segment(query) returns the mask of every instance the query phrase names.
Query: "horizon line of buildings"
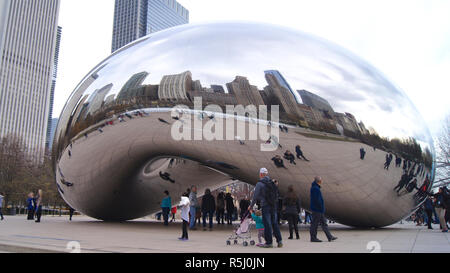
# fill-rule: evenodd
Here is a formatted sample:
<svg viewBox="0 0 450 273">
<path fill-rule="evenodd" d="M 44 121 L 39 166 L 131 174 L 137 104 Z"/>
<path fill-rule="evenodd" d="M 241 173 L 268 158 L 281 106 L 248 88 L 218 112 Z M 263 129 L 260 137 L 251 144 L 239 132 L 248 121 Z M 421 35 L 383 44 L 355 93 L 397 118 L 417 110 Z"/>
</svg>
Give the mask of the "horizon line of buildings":
<svg viewBox="0 0 450 273">
<path fill-rule="evenodd" d="M 358 122 L 352 113 L 336 113 L 326 99 L 306 90 L 297 90 L 298 95 L 302 98 L 303 103 L 298 102 L 290 86 L 280 72 L 276 70 L 267 70 L 264 75 L 268 84 L 260 91 L 256 85 L 251 85 L 248 79 L 243 76 L 236 76 L 234 80 L 224 85 L 213 84 L 209 87 L 203 87 L 199 80 L 193 80 L 190 70 L 179 74 L 163 76 L 159 85 L 150 84 L 142 85 L 149 73 L 144 71 L 133 75 L 129 79 L 117 93 L 111 92 L 114 84 L 109 84 L 96 90 L 91 95 L 84 95 L 81 101 L 75 121 L 81 118 L 85 118 L 89 115 L 93 116 L 99 112 L 106 111 L 114 105 L 133 104 L 141 104 L 154 106 L 180 104 L 192 104 L 195 97 L 201 97 L 205 104 L 216 104 L 223 107 L 227 105 L 241 105 L 245 106 L 252 105 L 256 106 L 265 105 L 270 109 L 272 105 L 280 105 L 280 119 L 307 127 L 323 124 L 334 127 L 336 132 L 343 135 L 345 130 L 355 133 L 369 134 L 363 122 Z"/>
</svg>

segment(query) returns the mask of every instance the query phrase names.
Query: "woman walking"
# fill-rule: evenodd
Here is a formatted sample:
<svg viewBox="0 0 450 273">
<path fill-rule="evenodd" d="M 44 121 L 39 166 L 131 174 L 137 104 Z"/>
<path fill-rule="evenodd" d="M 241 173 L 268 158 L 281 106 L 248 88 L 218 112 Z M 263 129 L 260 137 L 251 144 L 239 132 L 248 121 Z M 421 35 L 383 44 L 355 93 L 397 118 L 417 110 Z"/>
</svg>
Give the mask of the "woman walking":
<svg viewBox="0 0 450 273">
<path fill-rule="evenodd" d="M 299 233 L 298 230 L 298 219 L 300 211 L 300 204 L 298 196 L 295 191 L 292 185 L 291 184 L 288 188 L 288 192 L 285 199 L 283 200 L 283 204 L 285 208 L 285 212 L 286 216 L 289 226 L 289 230 L 290 236 L 288 239 L 292 240 L 293 238 L 293 232 L 295 229 L 296 239 L 300 239 Z"/>
<path fill-rule="evenodd" d="M 225 197 L 223 192 L 220 192 L 217 197 L 216 204 L 217 202 L 216 208 L 217 206 L 217 211 L 216 216 L 218 224 L 224 224 L 225 205 Z"/>
</svg>

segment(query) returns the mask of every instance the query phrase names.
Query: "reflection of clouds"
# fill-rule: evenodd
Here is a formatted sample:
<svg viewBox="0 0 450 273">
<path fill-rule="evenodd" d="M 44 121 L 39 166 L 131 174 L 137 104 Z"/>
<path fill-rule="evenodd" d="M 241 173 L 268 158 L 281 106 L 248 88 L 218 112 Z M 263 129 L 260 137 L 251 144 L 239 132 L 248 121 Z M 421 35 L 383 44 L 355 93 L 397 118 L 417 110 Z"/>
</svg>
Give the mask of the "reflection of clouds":
<svg viewBox="0 0 450 273">
<path fill-rule="evenodd" d="M 323 39 L 282 27 L 249 23 L 215 23 L 186 25 L 153 34 L 138 42 L 133 46 L 117 53 L 106 61 L 110 64 L 97 72 L 100 76 L 85 92 L 90 93 L 110 83 L 115 84 L 109 94 L 117 94 L 132 75 L 144 71 L 150 73 L 144 84 L 158 85 L 164 75 L 178 74 L 190 70 L 194 80 L 200 80 L 203 87 L 208 87 L 212 84 L 222 85 L 226 91 L 225 84 L 234 80 L 237 75 L 247 77 L 251 84 L 262 90 L 267 85 L 264 70 L 278 70 L 289 83 L 294 91 L 304 89 L 312 92 L 329 101 L 336 111 L 353 113 L 358 121 L 363 121 L 366 127 L 373 127 L 383 136 L 404 138 L 413 136 L 427 141 L 431 139 L 422 119 L 406 95 L 389 82 L 379 71 L 345 49 L 336 46 Z M 301 101 L 300 95 L 296 94 L 297 101 Z"/>
</svg>

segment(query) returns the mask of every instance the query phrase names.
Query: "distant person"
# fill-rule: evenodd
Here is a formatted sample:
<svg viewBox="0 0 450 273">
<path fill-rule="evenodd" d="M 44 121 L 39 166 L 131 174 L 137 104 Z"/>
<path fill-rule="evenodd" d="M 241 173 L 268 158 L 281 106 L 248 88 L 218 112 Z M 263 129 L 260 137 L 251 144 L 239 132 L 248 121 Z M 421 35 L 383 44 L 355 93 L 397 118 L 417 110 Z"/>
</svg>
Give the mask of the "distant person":
<svg viewBox="0 0 450 273">
<path fill-rule="evenodd" d="M 181 210 L 181 217 L 183 222 L 182 225 L 182 236 L 178 239 L 182 241 L 187 241 L 188 239 L 188 229 L 189 215 L 190 207 L 189 194 L 187 193 L 185 193 L 181 198 L 180 206 Z"/>
<path fill-rule="evenodd" d="M 329 242 L 333 241 L 337 239 L 337 237 L 332 236 L 328 228 L 327 220 L 326 220 L 324 215 L 325 211 L 325 207 L 324 202 L 321 191 L 322 179 L 321 177 L 316 177 L 312 185 L 310 193 L 311 197 L 310 198 L 310 208 L 312 212 L 312 221 L 310 229 L 311 242 L 323 242 L 317 238 L 317 231 L 319 224 L 320 224 L 327 237 Z"/>
<path fill-rule="evenodd" d="M 74 208 L 70 207 L 69 208 L 69 221 L 72 221 L 72 218 L 74 214 L 75 210 Z"/>
<path fill-rule="evenodd" d="M 35 198 L 36 200 L 36 216 L 37 218 L 35 222 L 40 224 L 42 212 L 42 200 L 43 192 L 40 188 Z"/>
<path fill-rule="evenodd" d="M 360 150 L 360 159 L 363 160 L 364 160 L 366 152 L 364 148 L 362 147 Z"/>
<path fill-rule="evenodd" d="M 256 225 L 256 230 L 258 230 L 258 243 L 256 246 L 260 247 L 264 246 L 262 239 L 264 236 L 264 227 L 262 218 L 262 214 L 260 210 L 258 210 L 254 211 L 250 208 L 251 215 Z"/>
<path fill-rule="evenodd" d="M 213 227 L 213 219 L 214 213 L 216 209 L 215 200 L 214 196 L 211 194 L 211 190 L 206 188 L 205 193 L 205 194 L 202 198 L 202 202 L 201 209 L 203 217 L 203 230 L 206 230 L 206 219 L 208 216 L 209 220 L 209 230 L 212 231 Z"/>
<path fill-rule="evenodd" d="M 296 165 L 295 158 L 295 157 L 289 150 L 286 150 L 285 154 L 284 152 L 284 158 L 290 162 L 290 164 L 292 164 Z"/>
<path fill-rule="evenodd" d="M 228 225 L 232 225 L 233 219 L 234 210 L 235 208 L 232 195 L 230 194 L 232 193 L 227 193 L 225 197 L 226 213 L 226 217 L 227 223 Z"/>
<path fill-rule="evenodd" d="M 174 222 L 176 221 L 175 217 L 176 219 L 177 208 L 175 205 L 171 210 L 172 218 L 170 222 Z"/>
<path fill-rule="evenodd" d="M 244 197 L 240 202 L 239 204 L 240 212 L 240 219 L 242 220 L 245 215 L 245 214 L 248 210 L 250 204 L 250 200 L 249 202 L 248 197 Z"/>
<path fill-rule="evenodd" d="M 393 189 L 395 192 L 395 189 L 398 195 L 399 193 L 399 191 L 408 184 L 410 180 L 408 179 L 410 178 L 407 172 L 405 172 L 402 176 L 399 182 L 398 181 L 398 185 Z"/>
<path fill-rule="evenodd" d="M 262 211 L 262 218 L 264 226 L 264 235 L 266 243 L 261 247 L 268 248 L 273 248 L 273 236 L 275 236 L 278 244 L 279 248 L 283 247 L 282 238 L 279 227 L 277 217 L 277 210 L 278 190 L 276 186 L 270 178 L 268 172 L 266 168 L 262 168 L 260 171 L 260 179 L 256 185 L 250 208 L 253 208 L 258 199 L 261 203 Z"/>
<path fill-rule="evenodd" d="M 195 224 L 196 226 L 197 212 L 197 207 L 199 206 L 197 196 L 197 187 L 192 185 L 189 196 L 190 210 L 190 229 L 192 230 L 196 230 Z"/>
<path fill-rule="evenodd" d="M 34 220 L 35 208 L 35 203 L 34 194 L 29 192 L 27 200 L 27 205 L 28 215 L 27 220 Z"/>
<path fill-rule="evenodd" d="M 168 226 L 168 223 L 170 211 L 172 207 L 172 201 L 169 193 L 166 189 L 166 191 L 164 191 L 165 196 L 162 201 L 161 204 L 162 214 L 165 226 Z"/>
<path fill-rule="evenodd" d="M 4 193 L 2 192 L 0 192 L 0 218 L 1 216 L 0 220 L 3 221 L 4 219 L 4 217 L 2 211 L 4 197 Z"/>
<path fill-rule="evenodd" d="M 220 192 L 217 197 L 216 202 L 216 208 L 217 210 L 216 215 L 216 219 L 218 224 L 224 224 L 225 206 L 225 196 L 223 192 Z"/>
<path fill-rule="evenodd" d="M 307 211 L 305 209 L 305 225 L 308 224 L 312 223 L 311 222 L 311 214 Z"/>
<path fill-rule="evenodd" d="M 296 150 L 297 158 L 299 159 L 303 158 L 305 161 L 309 161 L 304 155 L 300 145 L 298 145 L 296 146 Z"/>
<path fill-rule="evenodd" d="M 286 217 L 289 225 L 289 233 L 290 235 L 288 239 L 292 240 L 293 238 L 293 233 L 295 229 L 296 238 L 297 240 L 300 239 L 300 238 L 298 230 L 298 224 L 299 214 L 301 210 L 299 197 L 298 196 L 295 191 L 292 184 L 288 188 L 288 192 L 286 196 L 283 201 L 283 204 L 285 208 Z"/>
</svg>

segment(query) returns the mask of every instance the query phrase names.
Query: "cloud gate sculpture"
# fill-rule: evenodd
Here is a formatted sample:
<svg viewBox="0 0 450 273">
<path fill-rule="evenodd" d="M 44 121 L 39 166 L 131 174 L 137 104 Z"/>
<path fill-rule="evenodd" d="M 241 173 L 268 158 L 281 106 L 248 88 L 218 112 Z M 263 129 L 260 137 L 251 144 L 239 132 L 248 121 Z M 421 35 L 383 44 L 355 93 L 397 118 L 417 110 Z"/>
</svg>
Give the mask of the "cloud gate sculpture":
<svg viewBox="0 0 450 273">
<path fill-rule="evenodd" d="M 58 190 L 68 204 L 86 215 L 108 221 L 122 221 L 138 218 L 159 211 L 164 190 L 170 191 L 175 203 L 190 185 L 197 185 L 201 194 L 207 188 L 213 190 L 238 180 L 253 185 L 257 184 L 259 168 L 266 167 L 271 177 L 278 180 L 281 195 L 292 184 L 301 197 L 302 208 L 309 209 L 309 190 L 315 176 L 322 176 L 327 217 L 345 225 L 363 227 L 381 227 L 393 224 L 417 209 L 431 189 L 434 176 L 432 139 L 425 123 L 407 96 L 386 79 L 379 71 L 351 53 L 320 38 L 279 26 L 240 22 L 185 25 L 147 36 L 117 51 L 89 72 L 72 93 L 61 114 L 53 146 L 53 162 Z"/>
</svg>

